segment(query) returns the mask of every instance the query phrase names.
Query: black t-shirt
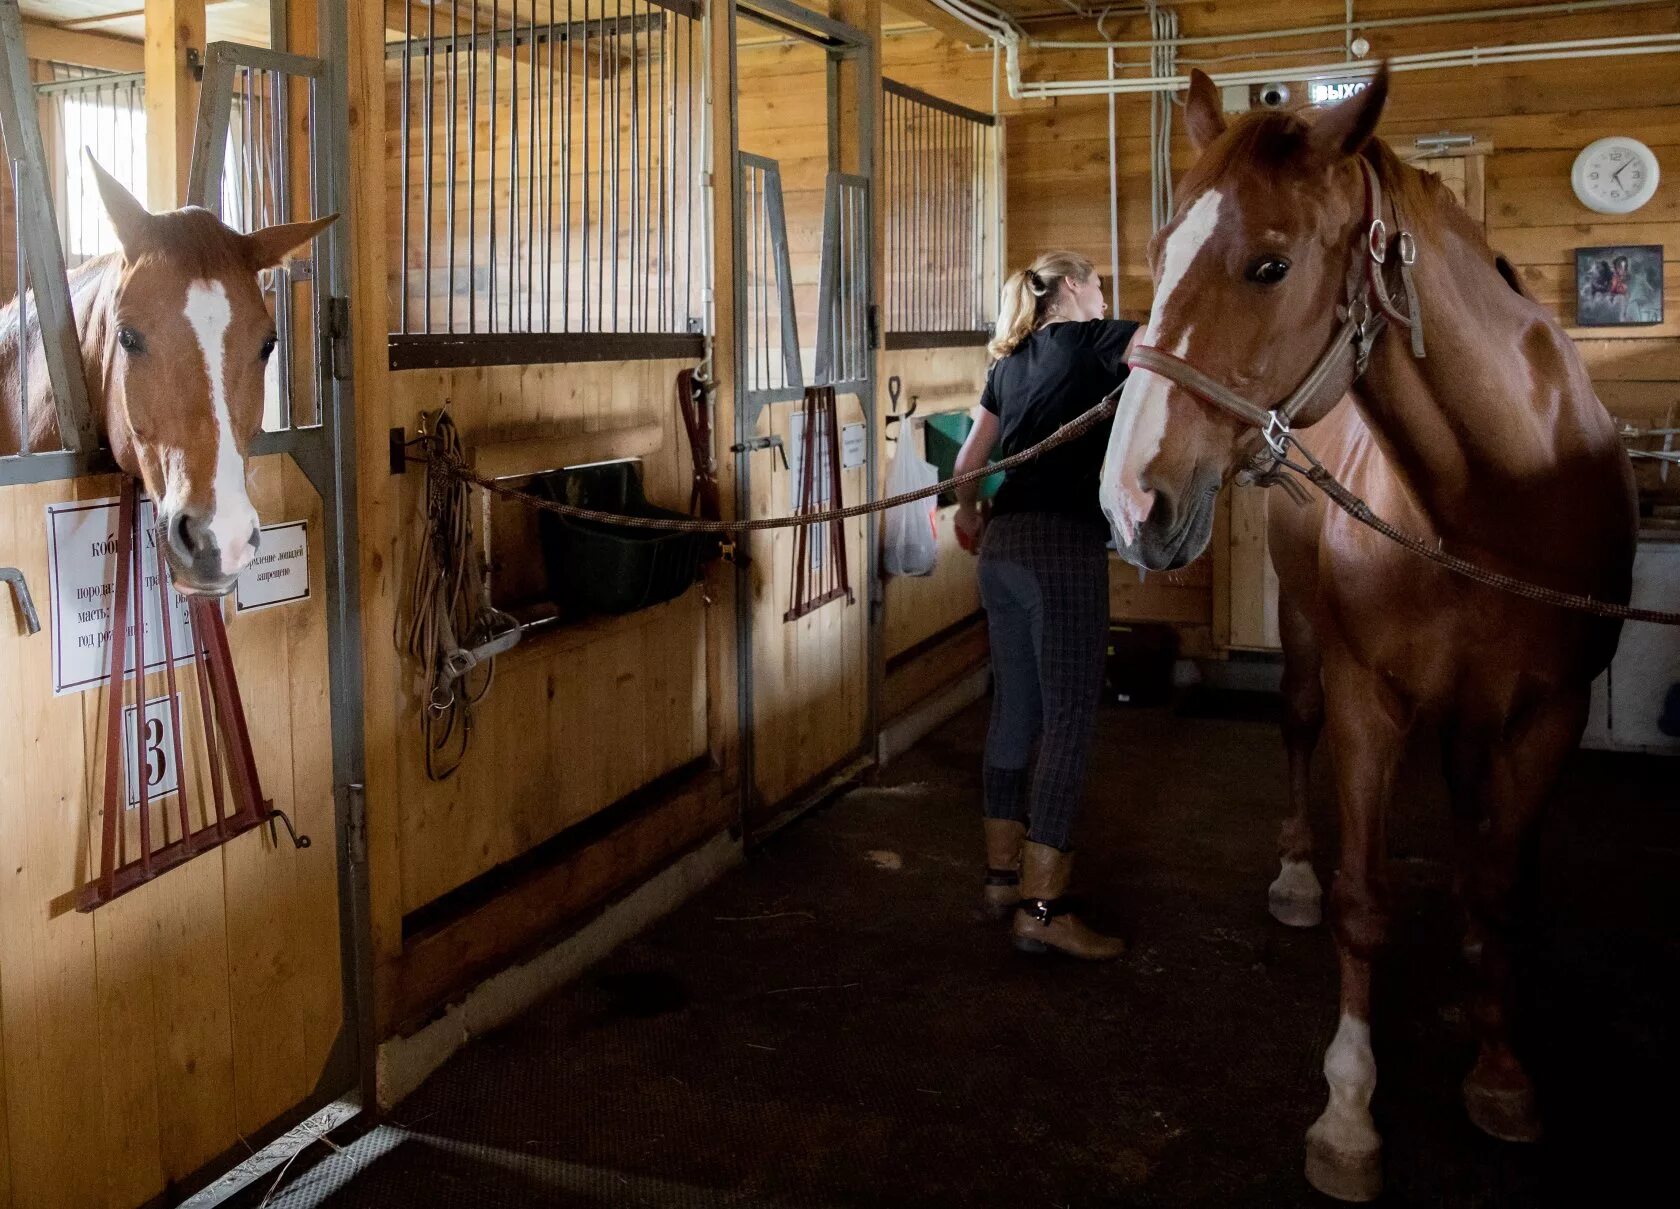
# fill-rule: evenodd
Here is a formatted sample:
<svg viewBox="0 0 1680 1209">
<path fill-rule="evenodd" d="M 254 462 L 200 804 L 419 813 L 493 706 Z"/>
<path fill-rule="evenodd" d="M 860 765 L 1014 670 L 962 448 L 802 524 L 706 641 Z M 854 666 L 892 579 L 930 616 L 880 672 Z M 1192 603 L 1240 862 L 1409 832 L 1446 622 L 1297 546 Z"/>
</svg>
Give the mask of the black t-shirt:
<svg viewBox="0 0 1680 1209">
<path fill-rule="evenodd" d="M 1029 448 L 1095 405 L 1126 377 L 1125 349 L 1139 325 L 1121 320 L 1052 323 L 1033 332 L 1011 354 L 991 365 L 980 405 L 999 418 L 1001 426 L 1000 451 L 1005 457 Z M 1103 425 L 1008 472 L 993 504 L 993 514 L 1034 511 L 1080 515 L 1106 526 L 1098 500 L 1098 484 L 1111 426 Z"/>
</svg>

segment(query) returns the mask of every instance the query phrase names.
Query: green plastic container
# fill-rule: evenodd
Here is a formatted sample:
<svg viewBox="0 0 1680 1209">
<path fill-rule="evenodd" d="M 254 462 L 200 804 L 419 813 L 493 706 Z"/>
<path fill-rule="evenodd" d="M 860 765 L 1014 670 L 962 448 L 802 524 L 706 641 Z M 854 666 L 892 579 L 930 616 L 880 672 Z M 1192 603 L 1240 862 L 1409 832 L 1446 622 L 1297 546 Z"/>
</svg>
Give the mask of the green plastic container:
<svg viewBox="0 0 1680 1209">
<path fill-rule="evenodd" d="M 941 481 L 954 477 L 957 456 L 973 425 L 971 417 L 965 412 L 950 412 L 926 416 L 924 434 L 927 461 L 935 466 Z M 995 496 L 1002 484 L 1005 476 L 1002 471 L 980 480 L 978 499 L 987 500 Z M 956 503 L 954 490 L 939 494 L 938 502 L 942 507 Z M 998 461 L 995 449 L 990 461 Z"/>
<path fill-rule="evenodd" d="M 701 563 L 717 554 L 720 542 L 716 534 L 647 529 L 592 521 L 543 512 L 537 517 L 553 600 L 567 616 L 629 613 L 677 597 L 697 580 Z M 564 503 L 623 515 L 671 519 L 689 519 L 680 514 L 649 504 L 643 494 L 640 462 L 626 460 L 555 471 L 539 477 L 531 486 L 532 493 Z"/>
</svg>

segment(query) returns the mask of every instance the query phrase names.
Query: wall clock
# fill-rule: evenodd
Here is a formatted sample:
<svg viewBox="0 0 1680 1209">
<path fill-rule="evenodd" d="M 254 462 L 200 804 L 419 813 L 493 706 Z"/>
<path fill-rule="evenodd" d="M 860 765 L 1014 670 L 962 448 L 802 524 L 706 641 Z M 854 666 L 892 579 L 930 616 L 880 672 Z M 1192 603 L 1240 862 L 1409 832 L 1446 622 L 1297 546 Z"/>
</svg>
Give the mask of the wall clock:
<svg viewBox="0 0 1680 1209">
<path fill-rule="evenodd" d="M 1624 136 L 1614 136 L 1598 139 L 1581 150 L 1573 164 L 1571 181 L 1574 192 L 1582 204 L 1599 213 L 1624 214 L 1633 212 L 1648 202 L 1655 193 L 1659 182 L 1659 164 L 1651 149 L 1636 139 Z"/>
</svg>

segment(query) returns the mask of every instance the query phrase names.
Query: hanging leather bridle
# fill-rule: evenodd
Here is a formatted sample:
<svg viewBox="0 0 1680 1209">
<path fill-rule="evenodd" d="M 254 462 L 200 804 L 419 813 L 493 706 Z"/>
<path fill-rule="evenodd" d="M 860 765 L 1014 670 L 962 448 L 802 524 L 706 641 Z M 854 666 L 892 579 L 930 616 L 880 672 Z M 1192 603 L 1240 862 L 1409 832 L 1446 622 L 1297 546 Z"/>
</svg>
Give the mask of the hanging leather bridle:
<svg viewBox="0 0 1680 1209">
<path fill-rule="evenodd" d="M 1241 478 L 1266 485 L 1292 482 L 1281 475 L 1297 421 L 1306 416 L 1307 425 L 1323 417 L 1366 371 L 1374 342 L 1389 322 L 1409 330 L 1413 357 L 1425 356 L 1421 310 L 1411 271 L 1417 252 L 1416 239 L 1404 226 L 1398 207 L 1392 205 L 1395 231 L 1391 237 L 1383 215 L 1384 197 L 1374 165 L 1362 155 L 1358 160 L 1364 180 L 1364 215 L 1345 275 L 1344 300 L 1337 310 L 1340 327 L 1295 390 L 1275 406 L 1262 407 L 1178 357 L 1154 346 L 1136 345 L 1127 359 L 1130 367 L 1153 372 L 1259 431 L 1265 443 L 1244 468 Z M 1384 277 L 1390 261 L 1397 263 L 1407 308 L 1404 313 L 1395 306 Z"/>
</svg>

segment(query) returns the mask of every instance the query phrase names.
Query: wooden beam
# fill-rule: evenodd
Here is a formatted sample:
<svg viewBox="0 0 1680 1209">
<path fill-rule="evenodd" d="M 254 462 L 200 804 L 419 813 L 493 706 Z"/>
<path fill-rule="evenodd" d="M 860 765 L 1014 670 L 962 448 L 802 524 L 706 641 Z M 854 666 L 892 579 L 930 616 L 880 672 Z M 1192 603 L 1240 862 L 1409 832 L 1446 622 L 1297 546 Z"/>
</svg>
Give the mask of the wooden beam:
<svg viewBox="0 0 1680 1209">
<path fill-rule="evenodd" d="M 891 4 L 883 6 L 883 25 L 898 25 L 900 17 L 919 23 L 951 38 L 971 46 L 978 46 L 987 40 L 982 35 L 929 0 L 892 0 Z"/>
<path fill-rule="evenodd" d="M 142 43 L 107 35 L 70 31 L 36 21 L 25 20 L 23 24 L 26 49 L 29 59 L 59 62 L 117 72 L 143 71 L 144 55 Z"/>
<path fill-rule="evenodd" d="M 198 97 L 198 84 L 188 60 L 189 49 L 202 56 L 206 43 L 205 0 L 146 0 L 144 58 L 147 128 L 148 206 L 155 211 L 177 208 L 185 201 Z"/>
</svg>

